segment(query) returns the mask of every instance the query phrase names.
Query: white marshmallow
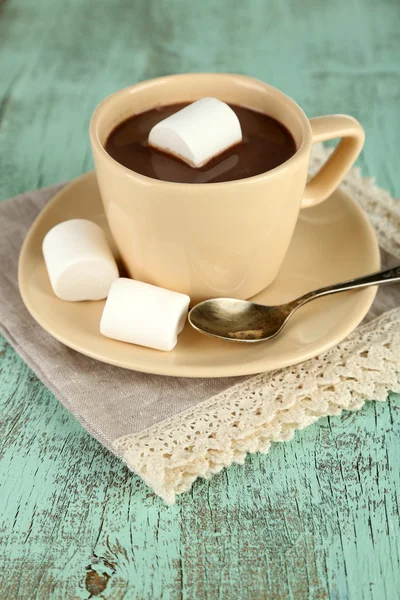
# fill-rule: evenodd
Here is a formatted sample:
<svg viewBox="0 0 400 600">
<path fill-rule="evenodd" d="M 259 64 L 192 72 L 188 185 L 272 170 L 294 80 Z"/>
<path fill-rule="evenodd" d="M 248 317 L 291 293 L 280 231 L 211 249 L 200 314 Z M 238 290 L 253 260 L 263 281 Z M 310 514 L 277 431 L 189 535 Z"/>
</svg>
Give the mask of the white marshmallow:
<svg viewBox="0 0 400 600">
<path fill-rule="evenodd" d="M 214 98 L 204 98 L 189 105 L 158 123 L 151 129 L 148 140 L 150 146 L 180 158 L 193 167 L 199 168 L 204 165 L 211 159 L 230 147 L 242 141 L 242 134 L 239 120 L 234 111 L 226 103 Z"/>
<path fill-rule="evenodd" d="M 113 281 L 119 277 L 118 269 L 115 260 L 107 242 L 105 234 L 99 225 L 85 219 L 73 219 L 58 224 L 49 231 L 44 238 L 42 248 L 45 262 L 53 291 L 60 299 L 70 301 L 99 300 L 106 298 Z"/>
<path fill-rule="evenodd" d="M 104 309 L 100 325 L 100 331 L 104 336 L 121 341 L 148 347 L 159 350 L 168 351 L 172 350 L 177 342 L 177 337 L 184 327 L 187 317 L 190 298 L 186 295 L 138 281 L 125 278 L 120 278 L 112 284 Z"/>
</svg>

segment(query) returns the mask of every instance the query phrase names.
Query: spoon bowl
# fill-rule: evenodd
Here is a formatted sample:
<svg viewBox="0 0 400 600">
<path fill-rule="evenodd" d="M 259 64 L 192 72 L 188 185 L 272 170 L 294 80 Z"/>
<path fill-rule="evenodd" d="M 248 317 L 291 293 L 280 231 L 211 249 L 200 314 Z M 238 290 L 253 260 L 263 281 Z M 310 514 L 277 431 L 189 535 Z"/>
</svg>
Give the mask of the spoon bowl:
<svg viewBox="0 0 400 600">
<path fill-rule="evenodd" d="M 280 332 L 290 313 L 274 306 L 269 307 L 247 301 L 230 298 L 219 298 L 205 301 L 197 305 L 190 311 L 189 320 L 192 326 L 202 333 L 221 338 L 226 340 L 240 342 L 257 342 L 272 338 Z"/>
</svg>

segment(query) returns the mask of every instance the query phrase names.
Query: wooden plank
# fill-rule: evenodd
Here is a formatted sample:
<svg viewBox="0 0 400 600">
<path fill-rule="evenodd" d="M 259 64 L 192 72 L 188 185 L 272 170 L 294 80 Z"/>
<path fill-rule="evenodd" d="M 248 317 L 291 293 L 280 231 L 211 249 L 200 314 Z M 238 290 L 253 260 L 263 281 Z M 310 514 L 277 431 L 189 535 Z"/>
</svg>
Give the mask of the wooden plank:
<svg viewBox="0 0 400 600">
<path fill-rule="evenodd" d="M 276 444 L 267 457 L 252 456 L 243 467 L 235 466 L 206 482 L 200 481 L 172 507 L 165 506 L 146 486 L 86 433 L 42 386 L 6 344 L 2 347 L 0 378 L 2 382 L 1 415 L 6 415 L 1 450 L 2 515 L 0 529 L 2 598 L 85 598 L 104 587 L 104 598 L 296 598 L 394 598 L 399 580 L 399 470 L 396 461 L 399 455 L 400 396 L 391 395 L 387 405 L 369 403 L 362 411 L 323 421 L 297 434 L 291 443 Z"/>
<path fill-rule="evenodd" d="M 85 432 L 3 341 L 0 359 L 1 460 L 0 465 L 0 598 L 134 598 L 141 599 L 288 598 L 393 599 L 399 588 L 399 423 L 400 397 L 392 394 L 386 404 L 367 404 L 362 411 L 323 421 L 297 434 L 292 442 L 274 446 L 268 456 L 250 456 L 244 467 L 234 466 L 207 482 L 200 481 L 172 507 L 166 507 L 147 487 Z M 391 1 L 352 3 L 340 0 L 335 3 L 258 0 L 230 3 L 134 0 L 96 1 L 64 0 L 63 9 L 50 0 L 4 0 L 0 5 L 0 198 L 72 177 L 92 167 L 87 131 L 91 110 L 104 95 L 135 81 L 172 72 L 209 70 L 245 72 L 273 83 L 294 97 L 310 115 L 345 111 L 358 117 L 366 128 L 368 140 L 360 165 L 393 193 L 400 195 L 396 148 L 400 138 L 399 3 Z"/>
</svg>

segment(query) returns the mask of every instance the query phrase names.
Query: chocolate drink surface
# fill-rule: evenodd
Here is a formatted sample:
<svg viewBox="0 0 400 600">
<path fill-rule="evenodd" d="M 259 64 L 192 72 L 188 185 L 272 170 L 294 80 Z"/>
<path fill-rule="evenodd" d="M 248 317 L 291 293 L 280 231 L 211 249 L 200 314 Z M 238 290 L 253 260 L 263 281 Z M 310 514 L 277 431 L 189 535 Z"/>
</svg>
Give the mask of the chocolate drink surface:
<svg viewBox="0 0 400 600">
<path fill-rule="evenodd" d="M 149 147 L 147 143 L 149 132 L 155 124 L 185 107 L 188 103 L 180 103 L 171 105 L 161 106 L 133 116 L 124 121 L 113 130 L 106 141 L 105 148 L 109 155 L 118 162 L 131 170 L 151 178 L 166 181 L 184 183 L 216 183 L 243 179 L 264 173 L 285 162 L 296 153 L 296 145 L 292 135 L 280 122 L 262 113 L 236 105 L 230 105 L 238 117 L 241 125 L 243 141 L 211 160 L 201 168 L 193 168 L 177 158 Z"/>
</svg>

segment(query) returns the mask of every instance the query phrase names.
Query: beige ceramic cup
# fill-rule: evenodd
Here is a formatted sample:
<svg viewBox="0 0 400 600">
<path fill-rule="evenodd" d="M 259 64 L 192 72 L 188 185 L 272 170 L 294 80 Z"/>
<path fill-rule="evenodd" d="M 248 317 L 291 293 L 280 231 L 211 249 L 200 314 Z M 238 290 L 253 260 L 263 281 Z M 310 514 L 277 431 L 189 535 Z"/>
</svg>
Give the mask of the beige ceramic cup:
<svg viewBox="0 0 400 600">
<path fill-rule="evenodd" d="M 159 78 L 134 85 L 107 97 L 96 109 L 91 120 L 90 135 L 99 186 L 111 232 L 128 271 L 133 278 L 188 294 L 194 303 L 212 297 L 232 297 L 247 299 L 259 292 L 274 280 L 286 254 L 300 210 L 320 203 L 333 192 L 360 153 L 364 140 L 364 132 L 359 123 L 350 116 L 334 115 L 308 119 L 300 107 L 288 96 L 271 86 L 246 76 L 229 74 L 186 74 Z M 264 174 L 237 181 L 205 184 L 187 184 L 166 182 L 149 178 L 128 169 L 117 162 L 105 151 L 104 144 L 114 127 L 129 117 L 159 105 L 193 101 L 206 96 L 214 96 L 224 101 L 264 112 L 284 124 L 294 137 L 298 150 L 289 160 Z M 312 143 L 334 138 L 342 138 L 335 152 L 314 178 L 306 184 Z"/>
</svg>

